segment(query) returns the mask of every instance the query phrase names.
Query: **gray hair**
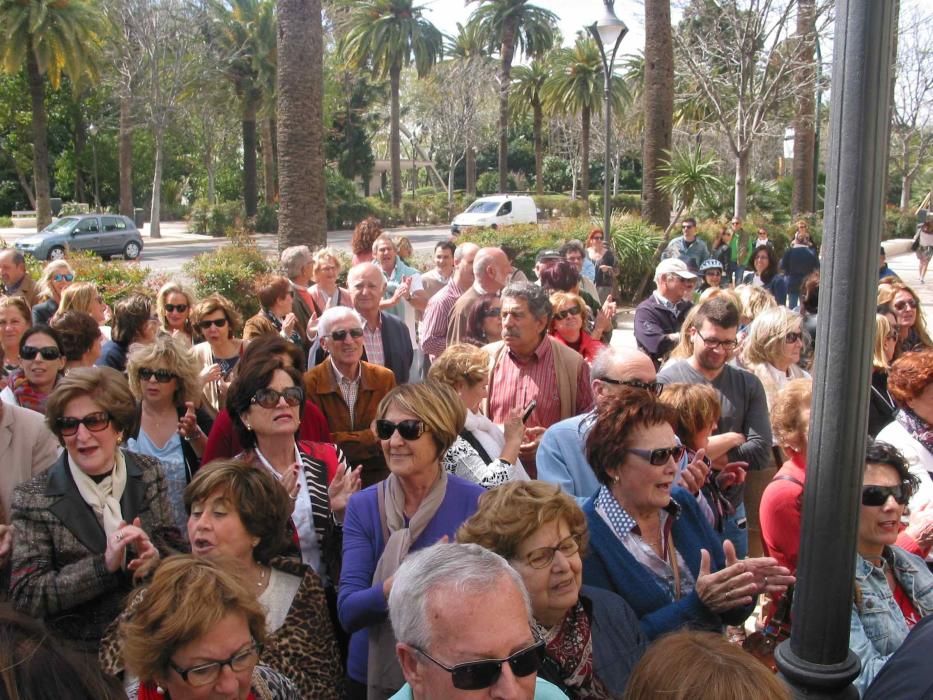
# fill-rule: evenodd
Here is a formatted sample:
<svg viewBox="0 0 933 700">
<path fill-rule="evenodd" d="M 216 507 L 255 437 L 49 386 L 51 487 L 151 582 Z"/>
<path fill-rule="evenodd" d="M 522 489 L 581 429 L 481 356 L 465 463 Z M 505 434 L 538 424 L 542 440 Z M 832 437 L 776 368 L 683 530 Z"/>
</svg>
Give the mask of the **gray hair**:
<svg viewBox="0 0 933 700">
<path fill-rule="evenodd" d="M 541 286 L 528 282 L 518 282 L 507 286 L 501 293 L 500 298 L 516 298 L 525 300 L 532 315 L 538 320 L 545 319 L 549 321 L 554 311 L 547 292 Z"/>
<path fill-rule="evenodd" d="M 564 258 L 572 251 L 584 256 L 586 255 L 585 247 L 581 241 L 577 239 L 571 239 L 562 245 L 559 251 Z"/>
<path fill-rule="evenodd" d="M 372 253 L 375 255 L 379 246 L 380 242 L 386 242 L 390 244 L 392 248 L 397 254 L 398 248 L 394 240 L 387 234 L 382 234 L 376 238 L 373 242 L 372 247 Z"/>
<path fill-rule="evenodd" d="M 343 306 L 336 306 L 325 310 L 318 319 L 318 333 L 321 338 L 330 335 L 332 328 L 338 323 L 350 319 L 358 323 L 362 328 L 363 320 L 359 313 L 354 308 Z"/>
<path fill-rule="evenodd" d="M 293 279 L 300 274 L 301 270 L 312 260 L 312 253 L 308 246 L 304 245 L 299 245 L 286 248 L 281 252 L 280 261 L 283 270 L 289 279 Z"/>
<path fill-rule="evenodd" d="M 530 626 L 532 619 L 531 603 L 520 574 L 501 556 L 476 544 L 440 543 L 408 555 L 395 574 L 388 600 L 389 614 L 393 631 L 398 641 L 423 650 L 431 647 L 431 632 L 428 611 L 432 598 L 445 593 L 461 596 L 465 594 L 485 595 L 503 578 L 510 580 L 521 593 Z"/>
<path fill-rule="evenodd" d="M 454 263 L 459 264 L 467 250 L 470 250 L 471 246 L 477 245 L 472 243 L 467 242 L 456 246 L 453 255 Z"/>
</svg>

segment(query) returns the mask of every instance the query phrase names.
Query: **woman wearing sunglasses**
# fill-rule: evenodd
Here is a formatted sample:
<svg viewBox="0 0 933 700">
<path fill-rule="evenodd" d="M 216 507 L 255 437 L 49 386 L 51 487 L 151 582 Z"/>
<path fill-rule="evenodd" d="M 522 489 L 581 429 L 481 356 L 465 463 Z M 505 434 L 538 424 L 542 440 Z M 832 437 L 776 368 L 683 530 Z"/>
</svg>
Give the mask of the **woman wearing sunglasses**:
<svg viewBox="0 0 933 700">
<path fill-rule="evenodd" d="M 48 469 L 15 489 L 12 505 L 14 537 L 12 560 L 11 598 L 16 608 L 45 622 L 57 634 L 77 650 L 95 655 L 107 626 L 116 618 L 126 597 L 136 583 L 148 577 L 162 556 L 184 545 L 169 509 L 162 469 L 157 460 L 119 448 L 136 417 L 136 403 L 123 375 L 109 368 L 94 367 L 75 370 L 62 379 L 46 406 L 46 422 L 66 450 Z"/>
<path fill-rule="evenodd" d="M 875 318 L 875 326 L 876 332 L 872 360 L 872 372 L 869 408 L 869 436 L 874 437 L 895 418 L 897 406 L 888 389 L 888 374 L 897 349 L 898 333 L 887 314 L 877 314 Z"/>
<path fill-rule="evenodd" d="M 352 634 L 348 659 L 349 699 L 366 698 L 368 685 L 370 696 L 388 698 L 405 683 L 395 653 L 395 641 L 388 618 L 387 602 L 394 574 L 407 554 L 446 538 L 452 539 L 458 527 L 475 511 L 482 487 L 450 474 L 441 466 L 441 458 L 463 428 L 465 412 L 462 403 L 450 387 L 434 383 L 402 385 L 391 390 L 379 404 L 373 426 L 390 471 L 389 477 L 351 497 L 344 525 L 343 567 L 338 592 L 338 610 L 342 626 Z"/>
<path fill-rule="evenodd" d="M 604 301 L 611 293 L 616 274 L 616 259 L 613 252 L 606 244 L 604 232 L 600 229 L 593 229 L 589 234 L 586 240 L 586 251 L 587 257 L 593 264 L 595 268 L 595 277 L 594 282 L 597 288 L 600 301 Z"/>
<path fill-rule="evenodd" d="M 257 314 L 247 320 L 244 326 L 243 338 L 247 341 L 264 334 L 277 334 L 300 346 L 302 342 L 297 317 L 292 311 L 295 293 L 288 278 L 280 276 L 272 276 L 258 281 L 255 289 L 261 308 Z"/>
<path fill-rule="evenodd" d="M 582 585 L 582 557 L 587 541 L 587 528 L 584 514 L 574 500 L 554 485 L 539 481 L 508 483 L 483 495 L 477 511 L 457 532 L 457 542 L 478 544 L 504 557 L 521 576 L 530 599 L 537 637 L 545 642 L 545 659 L 537 675 L 557 685 L 571 698 L 598 698 L 621 697 L 633 668 L 647 647 L 647 641 L 633 611 L 625 601 L 613 592 Z"/>
<path fill-rule="evenodd" d="M 777 306 L 761 312 L 749 326 L 743 345 L 740 358 L 742 366 L 757 376 L 762 381 L 770 408 L 778 391 L 792 379 L 809 378 L 809 373 L 802 369 L 799 364 L 806 337 L 802 328 L 802 320 L 799 314 L 782 306 Z"/>
<path fill-rule="evenodd" d="M 304 696 L 286 676 L 258 663 L 267 637 L 267 619 L 262 606 L 240 578 L 207 559 L 178 556 L 171 558 L 159 567 L 131 617 L 121 622 L 119 629 L 120 646 L 127 668 L 139 679 L 126 689 L 129 700 L 205 700 L 209 698 L 235 698 L 239 700 L 293 700 Z"/>
<path fill-rule="evenodd" d="M 220 294 L 212 294 L 197 304 L 192 312 L 192 323 L 204 341 L 197 344 L 194 349 L 201 365 L 201 371 L 203 407 L 213 419 L 224 406 L 233 371 L 241 358 L 245 343 L 235 336 L 242 324 L 242 317 L 231 302 Z"/>
<path fill-rule="evenodd" d="M 732 542 L 721 542 L 691 493 L 674 485 L 683 451 L 672 429 L 677 420 L 675 411 L 644 391 L 630 389 L 610 398 L 601 406 L 587 442 L 588 460 L 602 486 L 583 506 L 590 533 L 590 552 L 584 561 L 584 582 L 620 594 L 635 611 L 649 640 L 681 627 L 721 632 L 724 625 L 741 625 L 752 611 L 756 597 L 763 592 L 781 595 L 794 578 L 772 558 L 750 558 L 738 562 Z"/>
<path fill-rule="evenodd" d="M 480 347 L 501 340 L 502 331 L 501 310 L 501 304 L 498 294 L 484 294 L 476 299 L 468 315 L 467 328 L 467 334 L 462 341 Z"/>
<path fill-rule="evenodd" d="M 877 305 L 889 309 L 895 315 L 898 334 L 898 341 L 897 358 L 906 353 L 933 347 L 933 343 L 926 328 L 924 313 L 920 305 L 920 301 L 915 291 L 902 282 L 895 282 L 879 287 Z"/>
<path fill-rule="evenodd" d="M 65 260 L 55 260 L 46 265 L 39 280 L 39 297 L 42 301 L 32 308 L 32 318 L 34 324 L 47 324 L 59 307 L 63 291 L 71 285 L 75 279 L 74 271 Z"/>
<path fill-rule="evenodd" d="M 163 285 L 156 296 L 156 312 L 159 319 L 161 330 L 184 343 L 186 347 L 192 347 L 194 343 L 194 331 L 191 321 L 191 316 L 196 299 L 193 293 L 179 282 L 172 280 Z"/>
<path fill-rule="evenodd" d="M 112 331 L 111 327 L 106 324 L 110 321 L 112 314 L 100 291 L 94 284 L 87 282 L 74 282 L 62 292 L 60 305 L 56 313 L 62 314 L 70 310 L 83 312 L 89 314 L 98 324 L 106 340 L 111 339 Z"/>
<path fill-rule="evenodd" d="M 549 335 L 554 339 L 578 352 L 588 364 L 592 363 L 596 355 L 605 345 L 597 339 L 585 331 L 590 319 L 590 309 L 579 295 L 566 292 L 554 292 L 549 296 L 553 310 Z"/>
<path fill-rule="evenodd" d="M 0 394 L 0 400 L 39 412 L 44 412 L 50 394 L 62 375 L 65 365 L 65 358 L 62 351 L 61 339 L 57 331 L 45 325 L 34 325 L 21 336 L 19 348 L 20 367 L 9 374 L 7 385 Z"/>
<path fill-rule="evenodd" d="M 922 559 L 895 546 L 906 507 L 918 485 L 918 480 L 911 472 L 903 455 L 891 445 L 879 441 L 871 444 L 866 453 L 858 528 L 858 538 L 855 574 L 855 598 L 851 618 L 849 647 L 861 660 L 861 671 L 854 684 L 862 694 L 887 660 L 899 647 L 910 630 L 919 620 L 933 612 L 933 576 Z"/>
</svg>

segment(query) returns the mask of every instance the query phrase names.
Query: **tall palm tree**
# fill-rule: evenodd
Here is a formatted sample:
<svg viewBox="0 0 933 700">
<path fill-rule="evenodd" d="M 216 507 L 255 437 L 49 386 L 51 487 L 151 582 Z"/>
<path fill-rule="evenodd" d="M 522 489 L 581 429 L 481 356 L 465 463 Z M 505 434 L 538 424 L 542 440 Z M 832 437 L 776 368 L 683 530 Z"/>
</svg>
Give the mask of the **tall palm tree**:
<svg viewBox="0 0 933 700">
<path fill-rule="evenodd" d="M 280 201 L 278 238 L 280 248 L 301 244 L 317 247 L 326 245 L 326 222 L 323 141 L 323 35 L 320 0 L 277 0 L 277 13 L 279 21 L 277 75 L 277 128 L 279 151 L 279 173 Z"/>
<path fill-rule="evenodd" d="M 24 66 L 31 100 L 33 143 L 33 171 L 38 230 L 51 223 L 48 129 L 45 101 L 45 87 L 46 77 L 53 88 L 59 88 L 63 72 L 75 78 L 87 75 L 95 79 L 97 74 L 96 60 L 99 50 L 99 37 L 103 28 L 103 16 L 96 4 L 87 0 L 0 0 L 0 69 L 9 74 L 18 73 Z"/>
<path fill-rule="evenodd" d="M 487 36 L 490 47 L 498 50 L 500 59 L 499 84 L 499 123 L 498 172 L 500 193 L 507 191 L 508 159 L 509 94 L 511 87 L 511 75 L 512 63 L 517 51 L 531 57 L 543 55 L 552 48 L 558 33 L 556 28 L 558 19 L 553 12 L 531 4 L 526 0 L 468 0 L 468 2 L 478 2 L 479 6 L 470 17 L 470 23 L 475 24 L 483 35 Z"/>
<path fill-rule="evenodd" d="M 546 60 L 538 57 L 527 66 L 517 66 L 512 73 L 513 82 L 510 97 L 510 110 L 519 113 L 532 113 L 533 123 L 533 136 L 535 156 L 535 189 L 537 195 L 543 195 L 543 120 L 544 112 L 542 92 L 545 82 L 550 74 Z"/>
<path fill-rule="evenodd" d="M 672 131 L 674 111 L 674 63 L 670 0 L 645 0 L 645 51 L 643 65 L 643 80 L 641 92 L 644 106 L 645 127 L 643 145 L 642 216 L 660 228 L 666 228 L 670 222 L 670 198 L 659 185 L 661 163 L 672 147 Z"/>
<path fill-rule="evenodd" d="M 353 5 L 348 23 L 350 27 L 341 44 L 340 50 L 349 64 L 358 67 L 367 67 L 380 79 L 390 78 L 390 131 L 391 199 L 393 206 L 400 206 L 402 192 L 400 154 L 400 113 L 399 98 L 401 70 L 413 63 L 419 78 L 427 74 L 443 55 L 443 35 L 431 22 L 422 16 L 422 7 L 413 5 L 413 0 L 357 0 Z"/>
</svg>

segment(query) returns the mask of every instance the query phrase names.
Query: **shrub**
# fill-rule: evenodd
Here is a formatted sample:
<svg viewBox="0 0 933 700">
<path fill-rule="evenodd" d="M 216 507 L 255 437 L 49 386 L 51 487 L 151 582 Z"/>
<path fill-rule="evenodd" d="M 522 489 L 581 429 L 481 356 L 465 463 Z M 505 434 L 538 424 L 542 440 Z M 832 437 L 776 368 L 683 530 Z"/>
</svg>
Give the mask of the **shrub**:
<svg viewBox="0 0 933 700">
<path fill-rule="evenodd" d="M 488 171 L 477 177 L 476 187 L 477 193 L 482 195 L 495 194 L 499 193 L 499 182 L 498 173 L 494 171 Z M 507 178 L 507 185 L 508 191 L 513 192 L 517 190 L 517 184 L 514 175 L 510 173 Z"/>
<path fill-rule="evenodd" d="M 886 240 L 896 238 L 913 238 L 916 232 L 918 223 L 917 218 L 909 209 L 902 210 L 893 206 L 887 206 L 885 210 L 885 217 L 884 228 L 882 232 L 882 240 Z"/>
<path fill-rule="evenodd" d="M 259 304 L 253 290 L 255 279 L 259 276 L 273 272 L 273 266 L 255 244 L 243 239 L 238 239 L 211 252 L 198 255 L 184 265 L 184 272 L 193 279 L 197 295 L 202 298 L 212 293 L 219 293 L 232 301 L 245 317 L 253 316 L 259 309 Z"/>
<path fill-rule="evenodd" d="M 12 218 L 8 216 L 0 216 L 0 228 L 13 228 L 13 223 Z"/>
<path fill-rule="evenodd" d="M 59 214 L 60 217 L 89 213 L 90 207 L 88 203 L 66 202 L 63 204 Z"/>
<path fill-rule="evenodd" d="M 542 213 L 542 218 L 562 217 L 575 218 L 584 215 L 585 209 L 583 201 L 579 199 L 570 199 L 569 195 L 558 194 L 554 195 L 547 195 L 535 196 L 536 205 Z"/>
<path fill-rule="evenodd" d="M 219 202 L 211 205 L 204 200 L 197 200 L 190 210 L 190 220 L 192 229 L 195 233 L 220 237 L 226 235 L 229 229 L 237 225 L 238 221 L 243 217 L 242 205 L 237 201 L 229 201 Z"/>
<path fill-rule="evenodd" d="M 278 233 L 278 207 L 275 205 L 264 204 L 259 205 L 255 221 L 255 231 L 263 233 Z"/>
<path fill-rule="evenodd" d="M 326 211 L 327 225 L 329 229 L 350 228 L 370 214 L 369 208 L 366 201 L 359 195 L 354 184 L 330 168 L 325 168 L 326 188 Z M 388 225 L 383 221 L 384 226 Z"/>
<path fill-rule="evenodd" d="M 150 272 L 150 268 L 141 266 L 138 261 L 105 261 L 99 256 L 89 251 L 67 250 L 66 259 L 75 272 L 76 280 L 90 282 L 96 285 L 107 303 L 111 305 L 129 293 L 138 291 L 151 296 L 147 283 Z M 27 272 L 38 281 L 47 262 L 27 254 L 26 259 Z"/>
</svg>

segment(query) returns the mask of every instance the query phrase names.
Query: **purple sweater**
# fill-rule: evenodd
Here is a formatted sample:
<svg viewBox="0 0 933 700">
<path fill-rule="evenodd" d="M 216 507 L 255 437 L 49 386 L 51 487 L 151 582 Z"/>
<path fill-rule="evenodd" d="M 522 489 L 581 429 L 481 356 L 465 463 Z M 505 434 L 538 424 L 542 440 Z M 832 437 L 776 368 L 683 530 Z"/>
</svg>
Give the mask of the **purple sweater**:
<svg viewBox="0 0 933 700">
<path fill-rule="evenodd" d="M 351 635 L 348 664 L 348 674 L 351 679 L 363 683 L 367 681 L 368 626 L 383 621 L 389 612 L 381 581 L 374 585 L 372 581 L 376 566 L 385 546 L 382 527 L 379 518 L 376 484 L 361 491 L 350 498 L 345 515 L 343 531 L 343 559 L 338 596 L 338 613 L 341 624 Z M 479 497 L 485 491 L 482 487 L 455 476 L 448 475 L 447 490 L 442 504 L 419 538 L 412 545 L 411 552 L 429 546 L 447 534 L 452 542 L 458 527 L 476 511 Z"/>
</svg>

